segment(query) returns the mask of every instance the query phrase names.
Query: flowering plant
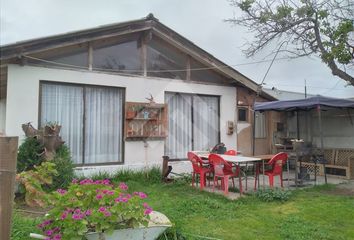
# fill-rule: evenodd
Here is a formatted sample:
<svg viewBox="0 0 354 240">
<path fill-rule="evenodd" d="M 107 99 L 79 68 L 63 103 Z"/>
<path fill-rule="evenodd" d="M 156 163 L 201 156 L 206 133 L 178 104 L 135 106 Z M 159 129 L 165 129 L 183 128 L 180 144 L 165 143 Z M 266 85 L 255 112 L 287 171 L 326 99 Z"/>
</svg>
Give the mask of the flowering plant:
<svg viewBox="0 0 354 240">
<path fill-rule="evenodd" d="M 152 208 L 145 202 L 146 194 L 142 192 L 135 192 L 131 194 L 127 192 L 128 186 L 124 183 L 120 183 L 117 188 L 108 180 L 95 180 L 87 179 L 80 181 L 74 179 L 68 190 L 59 189 L 53 195 L 52 203 L 54 207 L 49 213 L 46 218 L 38 227 L 41 229 L 48 240 L 71 239 L 81 239 L 84 234 L 88 232 L 109 232 L 116 229 L 136 227 L 141 225 L 147 226 L 149 218 L 149 214 L 152 212 Z"/>
</svg>

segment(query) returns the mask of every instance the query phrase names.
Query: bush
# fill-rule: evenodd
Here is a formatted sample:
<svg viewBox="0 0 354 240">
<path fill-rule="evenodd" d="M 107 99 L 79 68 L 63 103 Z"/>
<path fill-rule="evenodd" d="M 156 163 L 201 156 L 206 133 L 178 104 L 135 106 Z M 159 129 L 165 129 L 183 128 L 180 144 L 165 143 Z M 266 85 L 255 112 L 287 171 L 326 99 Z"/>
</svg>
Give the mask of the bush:
<svg viewBox="0 0 354 240">
<path fill-rule="evenodd" d="M 49 185 L 49 190 L 55 190 L 59 188 L 67 188 L 70 184 L 74 177 L 74 166 L 71 158 L 71 154 L 69 148 L 65 145 L 63 145 L 58 148 L 52 162 L 56 164 L 55 169 L 57 170 L 58 174 L 58 175 L 53 177 L 53 183 L 50 187 Z"/>
<path fill-rule="evenodd" d="M 37 139 L 30 137 L 24 140 L 24 141 L 20 146 L 18 151 L 17 162 L 17 172 L 27 171 L 29 170 L 33 170 L 35 165 L 40 165 L 44 159 L 41 155 L 43 151 L 43 147 L 39 142 Z"/>
<path fill-rule="evenodd" d="M 288 200 L 291 194 L 292 193 L 288 190 L 282 190 L 277 188 L 271 189 L 273 188 L 269 188 L 263 190 L 261 189 L 257 191 L 256 196 L 263 201 L 269 202 L 274 201 L 279 201 L 283 202 Z"/>
</svg>

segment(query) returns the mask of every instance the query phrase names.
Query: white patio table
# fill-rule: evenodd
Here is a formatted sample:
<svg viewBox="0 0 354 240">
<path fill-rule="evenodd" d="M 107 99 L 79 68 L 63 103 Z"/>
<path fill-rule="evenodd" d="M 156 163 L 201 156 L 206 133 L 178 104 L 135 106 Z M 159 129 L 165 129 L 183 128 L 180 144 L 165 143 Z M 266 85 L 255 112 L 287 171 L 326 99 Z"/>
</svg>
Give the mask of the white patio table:
<svg viewBox="0 0 354 240">
<path fill-rule="evenodd" d="M 249 157 L 237 155 L 233 155 L 217 154 L 221 157 L 226 161 L 238 165 L 240 168 L 240 164 L 243 163 L 257 163 L 261 161 L 262 161 L 263 169 L 265 169 L 265 166 L 264 159 L 257 157 Z M 205 151 L 192 151 L 201 158 L 208 159 L 210 153 Z M 242 183 L 241 174 L 239 174 L 239 186 L 240 194 L 241 196 L 243 192 L 242 189 Z M 263 184 L 264 187 L 265 185 L 265 178 L 263 173 L 263 180 L 262 178 Z"/>
</svg>

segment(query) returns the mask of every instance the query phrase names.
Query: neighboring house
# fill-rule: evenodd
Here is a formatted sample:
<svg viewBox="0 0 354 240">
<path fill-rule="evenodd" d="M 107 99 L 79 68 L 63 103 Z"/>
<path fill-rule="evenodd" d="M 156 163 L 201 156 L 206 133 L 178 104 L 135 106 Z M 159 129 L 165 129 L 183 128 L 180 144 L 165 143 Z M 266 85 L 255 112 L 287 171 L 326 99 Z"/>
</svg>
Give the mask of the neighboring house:
<svg viewBox="0 0 354 240">
<path fill-rule="evenodd" d="M 147 18 L 59 35 L 10 44 L 1 47 L 0 110 L 0 130 L 8 135 L 24 136 L 20 125 L 29 122 L 36 127 L 42 126 L 47 122 L 57 122 L 62 125 L 61 135 L 71 149 L 74 162 L 78 169 L 92 169 L 113 170 L 123 166 L 139 168 L 149 165 L 160 164 L 163 154 L 173 159 L 185 159 L 188 150 L 205 150 L 220 142 L 233 149 L 241 145 L 240 151 L 250 151 L 252 142 L 250 138 L 238 138 L 232 130 L 241 126 L 238 122 L 237 101 L 241 104 L 243 97 L 254 98 L 259 88 L 257 84 L 234 69 L 228 66 L 160 22 L 150 14 Z M 151 94 L 157 104 L 167 104 L 166 131 L 166 138 L 148 137 L 135 139 L 129 138 L 128 121 L 125 113 L 127 104 L 134 102 L 146 102 Z M 265 93 L 260 92 L 257 100 L 275 99 Z M 249 109 L 254 105 L 252 100 L 245 105 Z M 250 115 L 250 111 L 241 113 Z"/>
<path fill-rule="evenodd" d="M 278 100 L 290 100 L 303 99 L 315 96 L 316 95 L 310 94 L 306 94 L 305 96 L 305 93 L 289 91 L 281 90 L 278 89 L 273 87 L 272 89 L 266 88 L 261 89 L 266 93 L 272 96 Z"/>
</svg>

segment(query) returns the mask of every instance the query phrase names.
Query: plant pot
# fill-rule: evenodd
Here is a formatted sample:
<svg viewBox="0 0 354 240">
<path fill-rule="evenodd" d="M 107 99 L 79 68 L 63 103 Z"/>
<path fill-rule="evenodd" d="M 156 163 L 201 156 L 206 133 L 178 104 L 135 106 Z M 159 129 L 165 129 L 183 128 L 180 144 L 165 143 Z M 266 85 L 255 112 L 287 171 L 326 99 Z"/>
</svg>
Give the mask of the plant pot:
<svg viewBox="0 0 354 240">
<path fill-rule="evenodd" d="M 126 118 L 128 119 L 132 119 L 136 117 L 136 111 L 127 111 L 126 114 Z"/>
<path fill-rule="evenodd" d="M 93 232 L 89 233 L 88 232 L 85 236 L 87 240 L 114 240 L 119 239 L 130 240 L 143 239 L 150 240 L 155 239 L 164 232 L 167 228 L 172 226 L 172 225 L 168 218 L 163 214 L 159 212 L 153 211 L 150 215 L 150 219 L 149 223 L 147 227 L 141 226 L 137 228 L 131 228 L 115 230 L 110 234 Z M 31 233 L 30 236 L 31 238 L 42 239 L 46 239 L 46 237 L 42 235 L 38 234 Z"/>
<path fill-rule="evenodd" d="M 150 219 L 149 223 L 147 227 L 141 226 L 137 228 L 130 228 L 124 229 L 114 230 L 114 232 L 110 234 L 100 233 L 92 232 L 94 233 L 87 233 L 86 236 L 87 240 L 113 240 L 120 239 L 129 240 L 144 239 L 148 240 L 157 239 L 167 228 L 172 226 L 172 225 L 168 218 L 163 214 L 159 212 L 153 211 L 150 215 Z"/>
</svg>

